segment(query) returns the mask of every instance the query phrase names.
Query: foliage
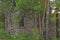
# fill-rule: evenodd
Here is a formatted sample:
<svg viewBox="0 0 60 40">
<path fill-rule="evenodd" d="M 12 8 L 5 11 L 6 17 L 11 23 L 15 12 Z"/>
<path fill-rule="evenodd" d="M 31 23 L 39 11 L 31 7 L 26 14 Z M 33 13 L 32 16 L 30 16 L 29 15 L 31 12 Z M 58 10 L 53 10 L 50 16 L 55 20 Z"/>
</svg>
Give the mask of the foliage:
<svg viewBox="0 0 60 40">
<path fill-rule="evenodd" d="M 56 0 L 56 3 L 59 8 L 60 5 L 60 0 Z"/>
<path fill-rule="evenodd" d="M 39 34 L 37 33 L 38 31 L 39 30 L 35 31 L 34 29 L 34 31 L 36 34 L 32 35 L 27 33 L 23 33 L 16 35 L 10 35 L 6 33 L 4 29 L 0 29 L 0 39 L 7 40 L 39 40 Z"/>
<path fill-rule="evenodd" d="M 1 1 L 0 6 L 0 7 L 3 13 L 4 10 L 5 11 L 10 10 L 12 7 L 12 0 L 0 0 Z"/>
<path fill-rule="evenodd" d="M 40 39 L 39 31 L 35 29 L 34 29 L 32 31 L 33 32 L 33 35 L 27 33 L 22 33 L 17 35 L 11 35 L 6 33 L 5 29 L 4 29 L 4 26 L 5 26 L 5 18 L 4 18 L 4 14 L 3 14 L 5 11 L 10 11 L 14 6 L 13 6 L 13 1 L 12 0 L 0 0 L 0 38 L 4 40 L 39 40 Z M 26 13 L 27 15 L 30 16 L 31 19 L 34 16 L 38 15 L 39 13 L 42 13 L 43 14 L 43 11 L 44 11 L 44 5 L 43 2 L 44 2 L 44 0 L 16 0 L 16 7 L 18 11 L 21 12 L 18 14 L 18 13 L 17 14 L 14 12 L 14 15 L 13 15 L 14 20 L 16 24 L 22 20 L 22 18 L 20 14 Z M 55 17 L 51 17 L 51 19 L 50 20 L 51 22 L 55 22 L 56 21 L 56 18 Z M 56 1 L 58 9 L 60 7 L 60 0 Z M 52 40 L 54 39 L 59 40 L 60 38 L 52 38 Z M 34 24 L 31 21 L 28 22 L 29 24 Z M 56 4 L 53 3 L 54 5 L 53 6 Z M 35 15 L 33 15 L 34 13 Z M 60 30 L 60 29 L 57 29 Z M 13 13 L 12 13 L 13 14 Z M 45 36 L 44 36 L 45 37 Z M 45 38 L 44 38 L 45 39 Z"/>
<path fill-rule="evenodd" d="M 20 13 L 14 12 L 12 18 L 13 16 L 14 21 L 16 24 L 20 22 L 21 20 L 21 18 L 19 14 Z"/>
<path fill-rule="evenodd" d="M 25 1 L 21 0 L 17 0 L 16 7 L 19 11 L 20 9 L 20 13 L 22 10 L 24 12 L 25 10 L 25 12 L 30 9 L 35 10 L 36 13 L 40 13 L 40 11 L 43 11 L 44 6 L 43 5 L 43 1 L 41 0 L 23 0 Z M 41 4 L 42 2 L 42 6 Z"/>
<path fill-rule="evenodd" d="M 50 21 L 52 22 L 56 22 L 56 17 L 52 16 L 54 17 L 51 17 Z"/>
</svg>

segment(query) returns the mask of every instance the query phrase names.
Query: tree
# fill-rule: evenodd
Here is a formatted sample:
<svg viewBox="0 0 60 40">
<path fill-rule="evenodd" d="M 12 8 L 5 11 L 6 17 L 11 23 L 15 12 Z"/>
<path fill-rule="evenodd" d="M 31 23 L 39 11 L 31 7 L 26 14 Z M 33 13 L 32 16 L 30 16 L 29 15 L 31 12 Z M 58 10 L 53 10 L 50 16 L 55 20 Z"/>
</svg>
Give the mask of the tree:
<svg viewBox="0 0 60 40">
<path fill-rule="evenodd" d="M 16 5 L 18 6 L 16 6 L 18 10 L 19 10 L 21 14 L 24 14 L 24 23 L 25 29 L 26 27 L 28 31 L 29 29 L 31 32 L 32 28 L 35 28 L 39 25 L 37 23 L 39 22 L 37 21 L 39 13 L 44 14 L 40 11 L 43 11 L 43 5 L 41 5 L 41 2 L 44 2 L 41 0 L 26 0 L 22 1 L 24 0 L 21 0 L 17 1 Z M 41 8 L 41 9 L 40 10 L 40 8 Z"/>
<path fill-rule="evenodd" d="M 49 35 L 50 31 L 50 25 L 49 27 L 50 19 L 50 0 L 47 0 L 46 12 L 46 40 L 50 40 L 50 33 Z"/>
<path fill-rule="evenodd" d="M 57 8 L 58 6 L 57 13 L 57 26 L 58 24 L 57 31 L 57 36 L 60 37 L 60 30 L 59 32 L 60 26 L 60 12 L 59 14 L 60 10 L 60 0 L 56 0 Z"/>
<path fill-rule="evenodd" d="M 17 14 L 20 15 L 17 13 L 16 6 L 16 0 L 1 0 L 1 10 L 4 14 L 5 16 L 5 28 L 7 32 L 8 33 L 13 34 L 17 34 L 18 33 L 17 29 L 18 23 L 16 22 L 16 18 L 18 21 L 18 18 L 13 17 L 17 15 Z M 3 11 L 4 11 L 5 12 L 3 12 Z M 19 30 L 19 29 L 18 28 L 18 30 Z"/>
</svg>

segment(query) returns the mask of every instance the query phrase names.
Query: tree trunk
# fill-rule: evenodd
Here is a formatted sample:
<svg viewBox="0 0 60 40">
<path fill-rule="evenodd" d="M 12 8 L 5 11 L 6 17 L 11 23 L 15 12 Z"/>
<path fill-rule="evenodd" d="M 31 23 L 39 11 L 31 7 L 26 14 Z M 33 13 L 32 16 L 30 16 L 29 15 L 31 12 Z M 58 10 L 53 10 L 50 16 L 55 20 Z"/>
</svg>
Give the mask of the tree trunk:
<svg viewBox="0 0 60 40">
<path fill-rule="evenodd" d="M 19 22 L 18 23 L 16 23 L 16 18 L 15 17 L 16 15 L 18 16 L 20 14 L 16 13 L 16 9 L 13 9 L 11 11 L 8 11 L 5 13 L 5 28 L 7 32 L 11 34 L 17 34 L 19 29 L 18 28 L 19 27 Z M 18 14 L 18 15 L 17 15 Z"/>
<path fill-rule="evenodd" d="M 57 22 L 58 26 L 57 27 L 57 37 L 60 37 L 60 29 L 59 31 L 60 27 L 60 13 L 58 13 L 57 18 L 58 16 Z"/>
<path fill-rule="evenodd" d="M 50 0 L 47 0 L 46 12 L 46 40 L 50 40 L 50 25 L 49 27 L 50 19 Z"/>
<path fill-rule="evenodd" d="M 24 22 L 24 26 L 27 32 L 32 33 L 32 29 L 34 28 L 36 20 L 35 22 L 34 18 L 35 20 L 34 15 L 34 10 L 32 9 L 28 9 L 27 13 L 25 13 Z M 28 12 L 32 11 L 32 13 L 31 14 Z"/>
<path fill-rule="evenodd" d="M 37 15 L 40 17 L 38 17 L 39 21 L 38 19 L 38 24 L 40 32 L 40 40 L 43 40 L 43 32 L 42 21 L 42 15 L 41 14 Z"/>
<path fill-rule="evenodd" d="M 8 33 L 13 34 L 14 34 L 13 27 L 13 19 L 11 13 L 12 15 L 11 11 L 7 11 L 5 14 L 5 28 Z"/>
</svg>

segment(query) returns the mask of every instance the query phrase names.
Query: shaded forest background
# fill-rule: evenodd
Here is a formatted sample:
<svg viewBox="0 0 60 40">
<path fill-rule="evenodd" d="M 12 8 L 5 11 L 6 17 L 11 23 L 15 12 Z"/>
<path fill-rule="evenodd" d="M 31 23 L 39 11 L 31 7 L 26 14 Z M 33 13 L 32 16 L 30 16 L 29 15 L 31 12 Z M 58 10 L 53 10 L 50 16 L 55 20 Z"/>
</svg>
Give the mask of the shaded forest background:
<svg viewBox="0 0 60 40">
<path fill-rule="evenodd" d="M 60 40 L 60 0 L 0 0 L 0 39 L 3 40 Z"/>
</svg>

